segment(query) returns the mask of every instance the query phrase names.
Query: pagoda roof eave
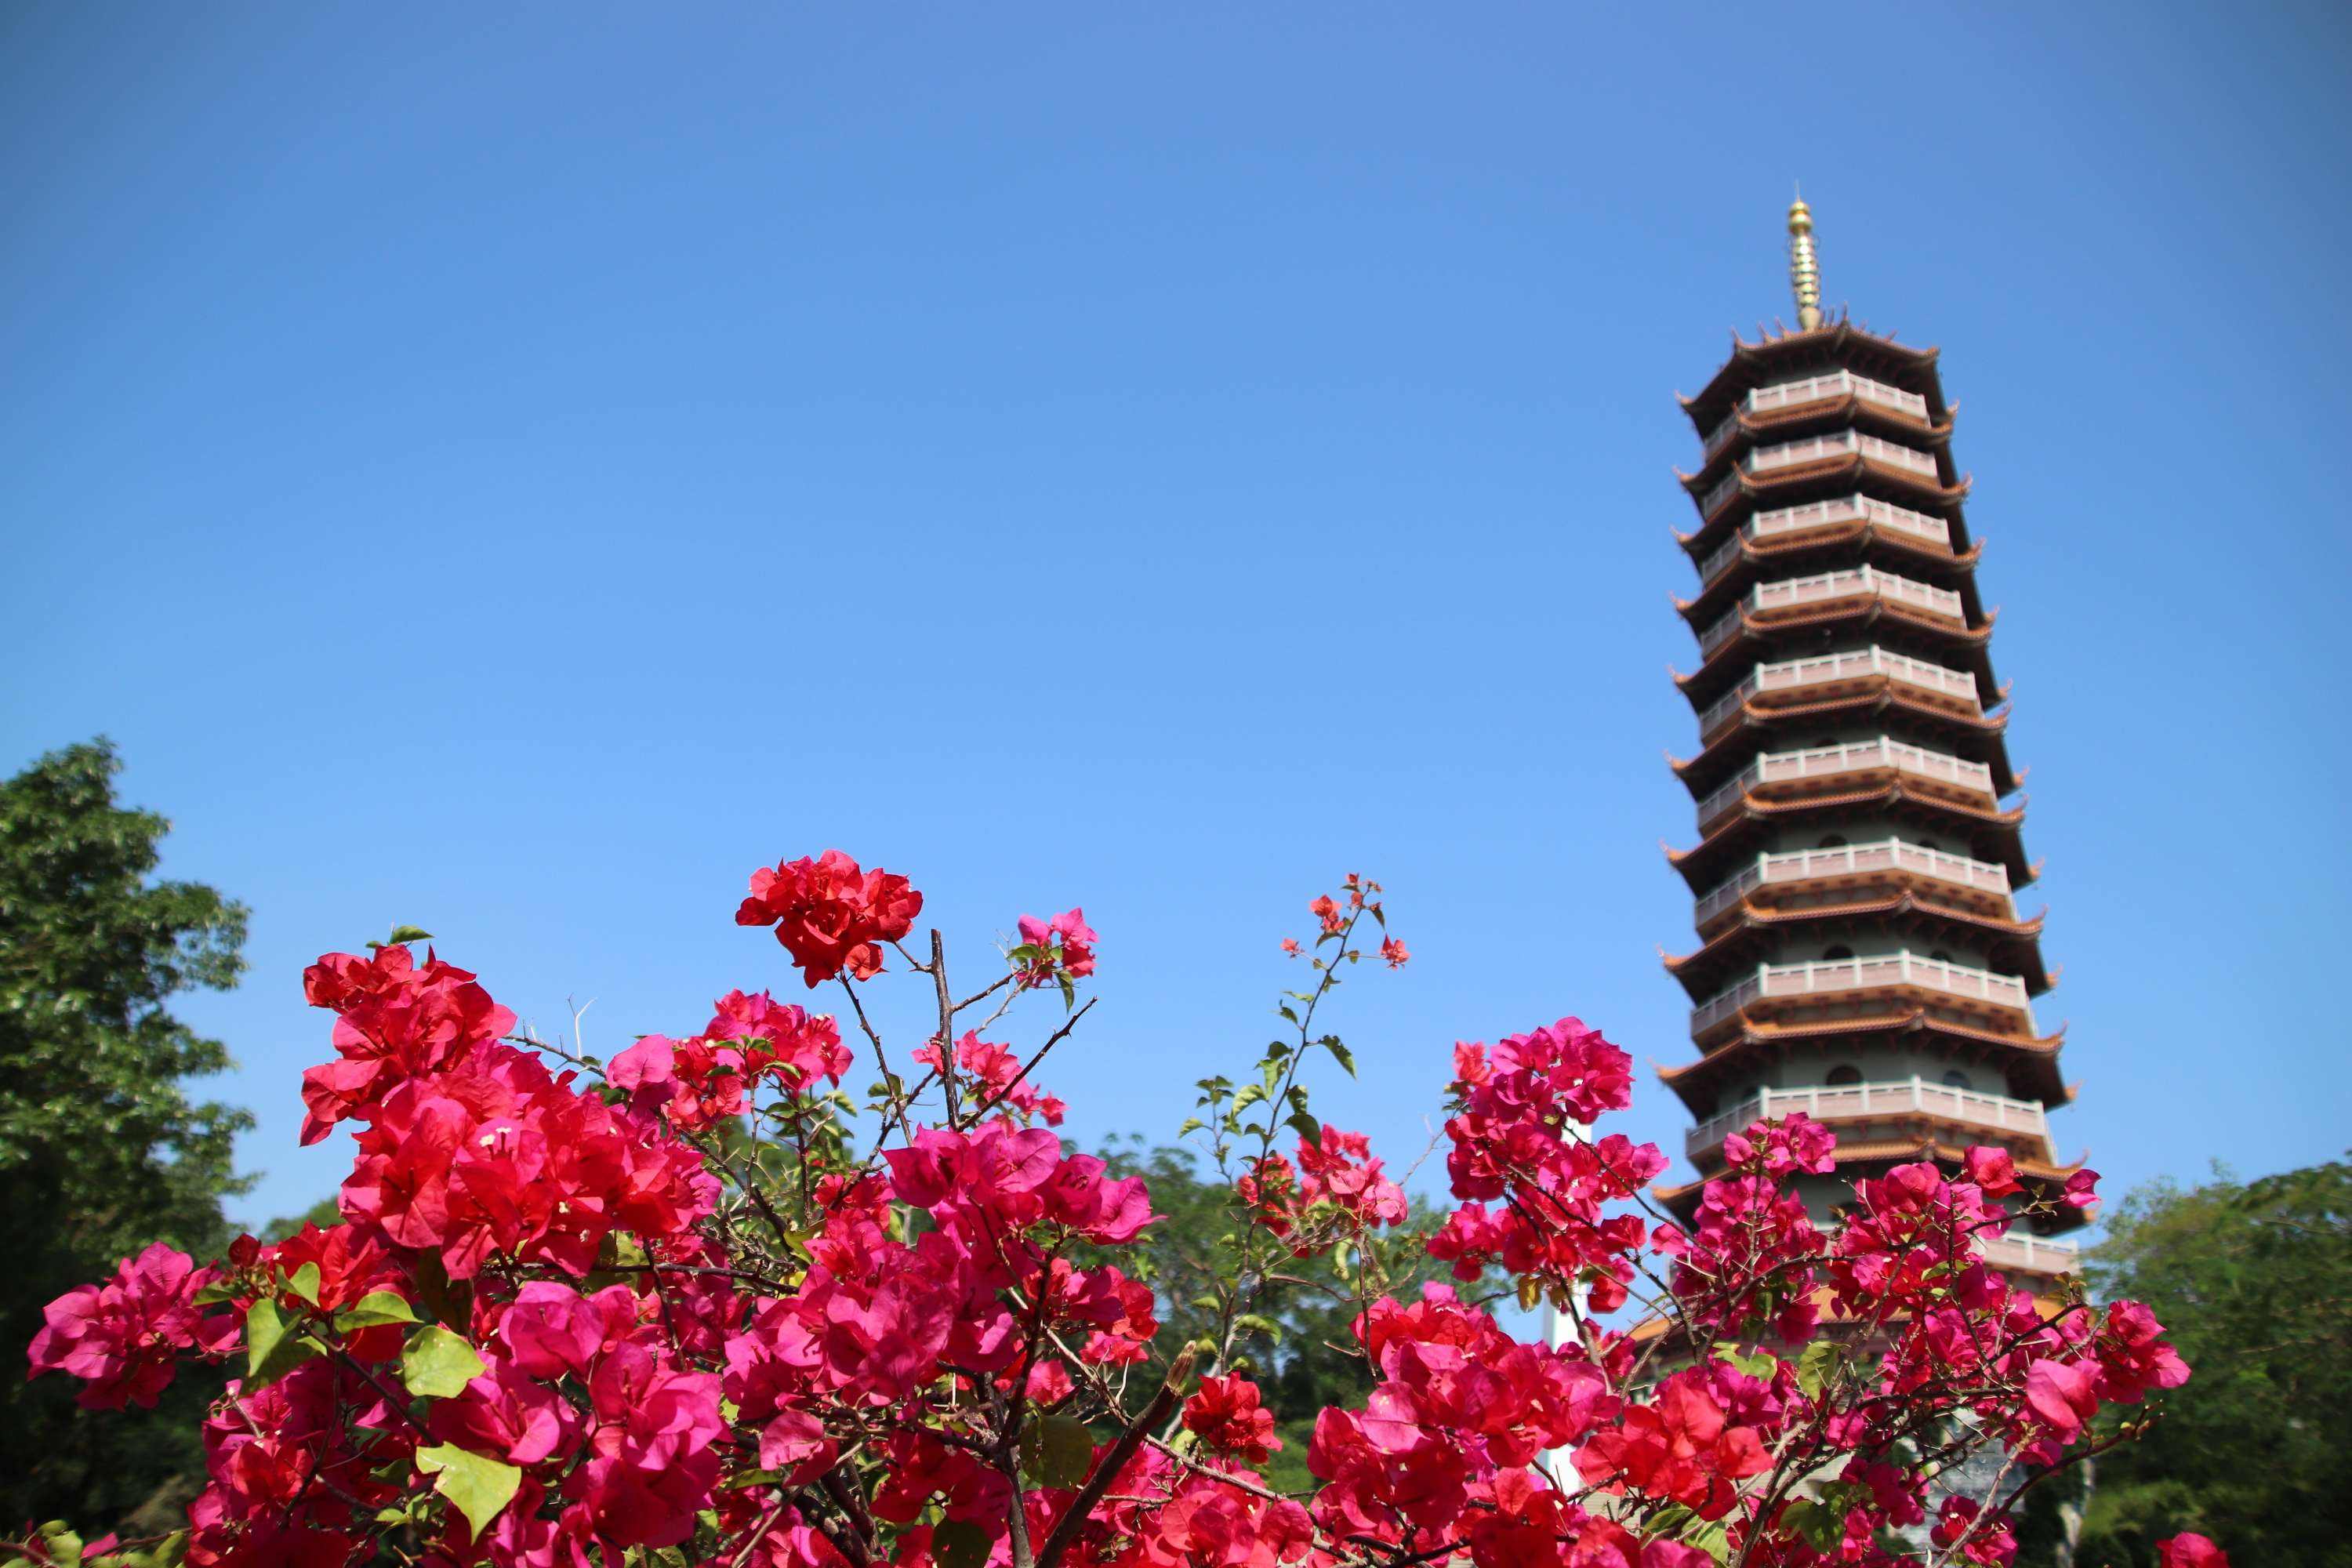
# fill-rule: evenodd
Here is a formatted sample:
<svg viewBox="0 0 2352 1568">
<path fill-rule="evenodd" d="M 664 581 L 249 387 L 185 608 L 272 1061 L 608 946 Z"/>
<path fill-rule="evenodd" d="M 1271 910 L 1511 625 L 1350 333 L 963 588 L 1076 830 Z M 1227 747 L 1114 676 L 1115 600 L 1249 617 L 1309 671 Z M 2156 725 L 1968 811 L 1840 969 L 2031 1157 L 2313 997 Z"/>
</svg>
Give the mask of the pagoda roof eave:
<svg viewBox="0 0 2352 1568">
<path fill-rule="evenodd" d="M 1740 440 L 1730 440 L 1703 459 L 1700 469 L 1685 476 L 1678 468 L 1675 475 L 1688 486 L 1696 483 L 1699 495 L 1737 460 L 1744 441 L 1749 447 L 1777 437 L 1792 437 L 1815 425 L 1847 426 L 1874 434 L 1892 434 L 1929 451 L 1943 452 L 1949 447 L 1954 432 L 1953 420 L 1923 420 L 1893 411 L 1851 394 L 1759 415 L 1739 412 L 1736 416 Z"/>
<path fill-rule="evenodd" d="M 1982 619 L 1981 601 L 1974 595 L 1973 573 L 1982 558 L 1983 543 L 1979 540 L 1959 550 L 1937 545 L 1865 518 L 1848 520 L 1795 538 L 1758 542 L 1738 531 L 1730 534 L 1739 554 L 1736 565 L 1702 583 L 1698 592 L 1687 599 L 1675 595 L 1676 610 L 1696 623 L 1711 623 L 1747 587 L 1749 573 L 1760 574 L 1781 564 L 1783 558 L 1851 551 L 1854 547 L 1889 550 L 1908 571 L 1957 579 L 1952 585 L 1968 599 L 1970 620 Z M 1716 546 L 1710 531 L 1676 531 L 1675 540 L 1699 564 Z"/>
<path fill-rule="evenodd" d="M 1878 675 L 1876 689 L 1822 702 L 1762 707 L 1751 700 L 1741 703 L 1740 720 L 1691 758 L 1668 760 L 1673 773 L 1695 795 L 1703 795 L 1736 773 L 1749 756 L 1740 743 L 1752 734 L 1759 736 L 1754 749 L 1757 753 L 1766 749 L 1761 734 L 1777 725 L 1820 722 L 1829 719 L 1895 712 L 1949 727 L 1963 743 L 1973 740 L 1977 755 L 1959 754 L 1990 767 L 1996 799 L 2012 793 L 2018 785 L 2002 739 L 2009 722 L 2009 708 L 1971 717 L 1901 696 L 1891 678 Z M 1957 738 L 1948 732 L 1940 739 Z"/>
<path fill-rule="evenodd" d="M 1679 1098 L 1696 1119 L 1704 1120 L 1699 1102 L 1725 1077 L 1743 1069 L 1752 1070 L 1759 1057 L 1772 1058 L 1798 1049 L 1823 1047 L 1863 1036 L 1935 1037 L 1943 1050 L 1960 1048 L 2001 1060 L 2013 1087 L 2026 1090 L 2019 1095 L 2053 1108 L 2072 1102 L 2074 1089 L 2060 1078 L 2058 1062 L 2065 1034 L 2064 1027 L 2047 1037 L 2012 1035 L 1961 1024 L 1912 1005 L 1898 1012 L 1859 1018 L 1813 1021 L 1775 1026 L 1744 1021 L 1739 1033 L 1694 1061 L 1654 1068 L 1658 1079 Z"/>
<path fill-rule="evenodd" d="M 1894 919 L 1915 915 L 1989 938 L 2010 950 L 2030 994 L 2039 995 L 2049 989 L 2049 974 L 2042 963 L 2037 944 L 2047 916 L 2039 914 L 2029 920 L 2003 920 L 1923 898 L 1908 889 L 1892 896 L 1836 905 L 1812 905 L 1783 910 L 1760 910 L 1744 902 L 1733 922 L 1690 953 L 1664 956 L 1663 964 L 1685 987 L 1695 1004 L 1720 988 L 1720 976 L 1713 972 L 1743 946 L 1790 927 L 1856 918 Z"/>
<path fill-rule="evenodd" d="M 1864 632 L 1886 623 L 1900 631 L 1919 633 L 1941 644 L 1944 654 L 1959 653 L 1970 661 L 1963 668 L 1977 678 L 1980 688 L 1998 686 L 1990 659 L 1990 621 L 1979 626 L 1957 627 L 1899 604 L 1880 598 L 1822 612 L 1759 620 L 1743 607 L 1739 633 L 1720 645 L 1696 671 L 1673 675 L 1675 686 L 1694 703 L 1703 708 L 1734 683 L 1730 673 L 1746 658 L 1760 658 L 1774 638 L 1847 623 L 1853 631 Z"/>
<path fill-rule="evenodd" d="M 1774 491 L 1798 489 L 1827 480 L 1857 482 L 1867 478 L 1892 484 L 1913 500 L 1924 497 L 1943 507 L 1958 508 L 1969 495 L 1972 483 L 1965 475 L 1947 482 L 1940 474 L 1934 479 L 1857 451 L 1778 468 L 1760 477 L 1743 469 L 1733 469 L 1734 487 L 1711 513 L 1702 507 L 1710 486 L 1704 468 L 1696 473 L 1675 472 L 1702 518 L 1702 531 L 1727 511 L 1733 500 L 1745 498 L 1750 505 L 1774 499 Z"/>
<path fill-rule="evenodd" d="M 1689 850 L 1666 849 L 1668 862 L 1684 874 L 1694 894 L 1703 893 L 1721 874 L 1711 863 L 1729 853 L 1723 847 L 1740 834 L 1812 812 L 1873 805 L 1919 808 L 1945 816 L 1958 816 L 2002 834 L 2013 889 L 2032 880 L 2031 865 L 2025 860 L 2018 832 L 2023 820 L 2023 805 L 2008 808 L 1974 806 L 1922 792 L 1899 777 L 1874 788 L 1776 801 L 1746 795 L 1739 810 Z"/>
<path fill-rule="evenodd" d="M 1733 333 L 1731 354 L 1697 395 L 1677 399 L 1704 436 L 1729 412 L 1737 398 L 1786 362 L 1811 354 L 1833 356 L 1847 352 L 1880 356 L 1927 384 L 1920 389 L 1927 397 L 1931 414 L 1940 414 L 1945 405 L 1936 367 L 1940 352 L 1936 347 L 1913 348 L 1856 326 L 1843 317 L 1815 329 L 1761 335 L 1752 343 Z"/>
</svg>

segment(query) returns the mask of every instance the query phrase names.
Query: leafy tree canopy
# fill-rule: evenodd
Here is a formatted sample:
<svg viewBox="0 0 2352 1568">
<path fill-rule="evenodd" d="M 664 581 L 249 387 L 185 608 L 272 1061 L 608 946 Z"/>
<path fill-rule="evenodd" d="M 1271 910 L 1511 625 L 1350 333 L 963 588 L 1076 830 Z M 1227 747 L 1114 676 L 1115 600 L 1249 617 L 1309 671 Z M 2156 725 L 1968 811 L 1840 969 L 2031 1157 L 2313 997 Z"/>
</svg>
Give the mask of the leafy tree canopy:
<svg viewBox="0 0 2352 1568">
<path fill-rule="evenodd" d="M 2102 1296 L 2146 1300 L 2196 1374 L 2165 1399 L 2162 1415 L 2147 1436 L 2100 1459 L 2077 1568 L 2145 1568 L 2158 1561 L 2153 1542 L 2185 1528 L 2226 1542 L 2237 1562 L 2320 1568 L 2352 1566 L 2352 1164 L 2333 1163 L 2242 1183 L 2226 1177 L 2188 1191 L 2165 1181 L 2134 1192 L 2108 1221 L 2109 1238 L 2092 1258 L 2094 1281 Z"/>
<path fill-rule="evenodd" d="M 232 1173 L 232 1139 L 252 1122 L 245 1111 L 192 1099 L 184 1083 L 230 1067 L 227 1051 L 172 1016 L 167 1002 L 190 988 L 227 989 L 241 974 L 247 910 L 200 883 L 153 879 L 167 819 L 115 802 L 116 752 L 103 740 L 48 753 L 0 786 L 0 1254 L 10 1260 L 0 1284 L 0 1327 L 16 1355 L 41 1326 L 43 1305 L 76 1282 L 110 1271 L 114 1260 L 160 1240 L 207 1257 L 229 1239 L 220 1203 L 247 1186 Z M 172 1476 L 200 1471 L 189 1414 L 205 1404 L 201 1380 L 153 1415 L 74 1417 L 70 1389 L 0 1376 L 0 1520 L 119 1517 Z"/>
</svg>

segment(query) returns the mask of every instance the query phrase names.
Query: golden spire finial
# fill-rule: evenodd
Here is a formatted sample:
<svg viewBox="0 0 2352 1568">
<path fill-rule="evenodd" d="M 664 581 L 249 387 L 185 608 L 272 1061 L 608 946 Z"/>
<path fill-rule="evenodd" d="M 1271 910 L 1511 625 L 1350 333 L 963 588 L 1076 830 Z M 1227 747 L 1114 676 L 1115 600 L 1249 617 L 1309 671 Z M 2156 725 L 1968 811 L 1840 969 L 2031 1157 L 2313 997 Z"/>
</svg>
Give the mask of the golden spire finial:
<svg viewBox="0 0 2352 1568">
<path fill-rule="evenodd" d="M 1823 319 L 1820 305 L 1820 275 L 1811 216 L 1809 208 L 1799 194 L 1788 212 L 1790 280 L 1797 306 L 1800 329 L 1808 331 L 1820 327 Z"/>
</svg>

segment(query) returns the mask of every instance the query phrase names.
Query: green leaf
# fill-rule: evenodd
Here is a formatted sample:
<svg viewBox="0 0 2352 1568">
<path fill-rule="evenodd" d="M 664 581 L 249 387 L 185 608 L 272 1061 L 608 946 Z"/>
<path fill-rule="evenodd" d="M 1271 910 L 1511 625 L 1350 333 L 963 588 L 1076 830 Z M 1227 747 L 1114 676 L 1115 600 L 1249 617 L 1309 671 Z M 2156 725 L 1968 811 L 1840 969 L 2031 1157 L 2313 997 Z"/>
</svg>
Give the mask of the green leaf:
<svg viewBox="0 0 2352 1568">
<path fill-rule="evenodd" d="M 1718 1341 L 1711 1348 L 1715 1356 L 1746 1375 L 1768 1382 L 1772 1379 L 1780 1363 L 1776 1357 L 1766 1352 L 1742 1352 L 1735 1342 Z"/>
<path fill-rule="evenodd" d="M 288 1281 L 288 1289 L 295 1295 L 315 1308 L 319 1305 L 319 1292 L 321 1282 L 320 1269 L 315 1262 L 306 1262 L 298 1268 Z"/>
<path fill-rule="evenodd" d="M 1826 1554 L 1833 1552 L 1843 1539 L 1845 1531 L 1845 1515 L 1811 1500 L 1801 1500 L 1790 1505 L 1783 1516 L 1783 1523 L 1803 1539 L 1814 1551 Z"/>
<path fill-rule="evenodd" d="M 1201 1118 L 1193 1117 L 1186 1120 L 1177 1130 L 1174 1135 L 1178 1138 L 1182 1138 L 1190 1132 L 1205 1127 L 1206 1123 Z"/>
<path fill-rule="evenodd" d="M 1045 1415 L 1024 1429 L 1022 1439 L 1023 1467 L 1043 1487 L 1074 1488 L 1083 1484 L 1092 1465 L 1094 1449 L 1093 1437 L 1082 1422 L 1064 1415 Z"/>
<path fill-rule="evenodd" d="M 389 944 L 399 944 L 433 940 L 433 934 L 414 924 L 395 924 L 390 934 Z"/>
<path fill-rule="evenodd" d="M 517 1467 L 450 1445 L 419 1448 L 415 1456 L 419 1471 L 436 1476 L 435 1489 L 461 1512 L 469 1524 L 469 1536 L 478 1538 L 517 1493 L 523 1472 Z"/>
<path fill-rule="evenodd" d="M 721 1483 L 719 1490 L 739 1489 L 776 1483 L 781 1478 L 777 1472 L 771 1470 L 755 1470 L 735 1476 Z"/>
<path fill-rule="evenodd" d="M 416 1323 L 418 1320 L 407 1300 L 396 1293 L 386 1289 L 370 1293 L 354 1305 L 337 1314 L 333 1320 L 334 1328 L 348 1332 L 394 1323 Z"/>
<path fill-rule="evenodd" d="M 247 1311 L 245 1330 L 249 1355 L 246 1383 L 248 1392 L 265 1386 L 318 1352 L 315 1346 L 301 1335 L 298 1323 L 289 1323 L 270 1297 L 258 1298 Z"/>
<path fill-rule="evenodd" d="M 1283 1331 L 1280 1324 L 1259 1314 L 1244 1313 L 1236 1317 L 1234 1321 L 1234 1329 L 1263 1333 L 1270 1340 L 1279 1342 Z"/>
<path fill-rule="evenodd" d="M 1234 1097 L 1228 1114 L 1236 1115 L 1249 1107 L 1268 1098 L 1266 1089 L 1257 1084 L 1245 1085 Z"/>
<path fill-rule="evenodd" d="M 1319 1151 L 1321 1147 L 1321 1125 L 1312 1114 L 1303 1109 L 1294 1112 L 1286 1121 L 1286 1124 L 1296 1130 L 1308 1145 Z"/>
<path fill-rule="evenodd" d="M 1808 1344 L 1799 1358 L 1795 1376 L 1801 1390 L 1809 1397 L 1818 1399 L 1833 1378 L 1842 1362 L 1841 1349 L 1833 1341 L 1817 1340 Z"/>
<path fill-rule="evenodd" d="M 945 1520 L 934 1528 L 932 1537 L 932 1554 L 940 1568 L 984 1568 L 992 1545 L 992 1538 L 981 1526 L 967 1521 Z"/>
<path fill-rule="evenodd" d="M 402 1380 L 411 1393 L 428 1397 L 451 1397 L 462 1392 L 468 1381 L 485 1371 L 485 1364 L 467 1339 L 436 1323 L 425 1327 L 404 1349 L 402 1361 Z"/>
<path fill-rule="evenodd" d="M 1351 1053 L 1338 1036 L 1326 1036 L 1318 1043 L 1325 1047 L 1342 1068 L 1351 1078 L 1357 1075 Z"/>
<path fill-rule="evenodd" d="M 84 1540 L 62 1521 L 53 1521 L 41 1526 L 38 1534 L 48 1557 L 60 1568 L 77 1568 L 83 1559 Z M 24 1560 L 12 1558 L 12 1563 Z"/>
</svg>

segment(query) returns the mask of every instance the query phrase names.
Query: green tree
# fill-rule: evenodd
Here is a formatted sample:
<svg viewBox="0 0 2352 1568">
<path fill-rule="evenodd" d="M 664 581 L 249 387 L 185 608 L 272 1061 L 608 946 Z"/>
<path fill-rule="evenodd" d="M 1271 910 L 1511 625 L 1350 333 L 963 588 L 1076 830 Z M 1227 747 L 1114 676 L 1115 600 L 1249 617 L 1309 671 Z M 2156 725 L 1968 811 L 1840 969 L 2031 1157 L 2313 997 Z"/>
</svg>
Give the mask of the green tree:
<svg viewBox="0 0 2352 1568">
<path fill-rule="evenodd" d="M 0 1370 L 0 1528 L 61 1515 L 82 1521 L 115 1520 L 201 1467 L 194 1424 L 215 1384 L 184 1377 L 157 1412 L 76 1415 L 69 1379 L 25 1380 L 22 1357 L 47 1301 L 159 1239 L 206 1258 L 231 1238 L 221 1200 L 246 1189 L 232 1171 L 233 1137 L 251 1123 L 246 1112 L 190 1098 L 184 1080 L 222 1072 L 231 1062 L 222 1044 L 198 1035 L 166 1010 L 169 999 L 190 987 L 229 988 L 241 973 L 247 910 L 205 885 L 152 879 L 168 821 L 114 800 L 115 751 L 103 740 L 49 753 L 0 787 L 0 1186 L 1 1334 L 18 1371 Z"/>
<path fill-rule="evenodd" d="M 2100 1459 L 2076 1568 L 2150 1568 L 2157 1539 L 2191 1529 L 2218 1541 L 2238 1563 L 2319 1568 L 2352 1568 L 2352 1165 L 2336 1162 L 2242 1184 L 2225 1176 L 2189 1191 L 2163 1182 L 2133 1192 L 2108 1220 L 2108 1239 L 2092 1257 L 2091 1279 L 2100 1297 L 2145 1300 L 2194 1371 L 2190 1382 L 2162 1398 L 2161 1415 L 2147 1436 Z"/>
</svg>

